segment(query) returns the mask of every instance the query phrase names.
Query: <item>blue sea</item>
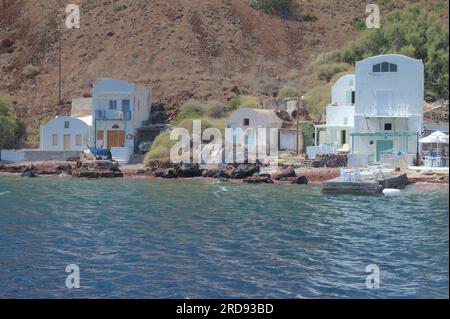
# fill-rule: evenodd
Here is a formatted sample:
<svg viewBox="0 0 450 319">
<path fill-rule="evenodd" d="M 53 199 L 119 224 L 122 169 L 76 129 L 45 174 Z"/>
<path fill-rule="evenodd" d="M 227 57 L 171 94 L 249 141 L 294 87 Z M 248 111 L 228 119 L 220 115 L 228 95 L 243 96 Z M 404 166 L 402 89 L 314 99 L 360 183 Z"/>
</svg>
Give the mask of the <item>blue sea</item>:
<svg viewBox="0 0 450 319">
<path fill-rule="evenodd" d="M 325 195 L 318 186 L 266 185 L 261 186 L 186 180 L 163 181 L 157 180 L 82 180 L 67 178 L 44 178 L 28 179 L 12 176 L 0 176 L 0 298 L 449 298 L 449 196 L 448 185 L 416 185 L 408 187 L 400 198 L 387 198 L 380 196 Z M 80 271 L 80 289 L 66 288 L 66 265 L 76 264 Z M 379 268 L 380 288 L 370 289 L 366 287 L 366 267 L 372 263 Z"/>
</svg>

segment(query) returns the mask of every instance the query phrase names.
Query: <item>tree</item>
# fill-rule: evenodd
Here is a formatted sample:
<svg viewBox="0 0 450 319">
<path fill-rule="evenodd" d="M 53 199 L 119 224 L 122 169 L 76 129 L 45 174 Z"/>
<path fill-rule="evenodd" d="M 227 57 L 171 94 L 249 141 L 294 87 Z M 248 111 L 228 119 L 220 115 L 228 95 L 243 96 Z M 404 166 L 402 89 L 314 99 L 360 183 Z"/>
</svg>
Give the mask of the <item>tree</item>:
<svg viewBox="0 0 450 319">
<path fill-rule="evenodd" d="M 395 10 L 386 15 L 380 29 L 366 29 L 358 40 L 350 42 L 341 49 L 338 54 L 329 55 L 331 58 L 321 62 L 321 64 L 342 62 L 353 64 L 357 61 L 375 55 L 395 53 L 409 56 L 423 61 L 425 68 L 425 84 L 426 94 L 439 98 L 448 99 L 449 46 L 449 32 L 439 18 L 421 8 L 421 5 L 411 5 L 404 8 Z"/>
<path fill-rule="evenodd" d="M 18 127 L 16 114 L 12 106 L 12 101 L 10 96 L 0 95 L 0 149 L 7 147 L 13 143 L 14 143 L 16 131 L 17 131 Z"/>
</svg>

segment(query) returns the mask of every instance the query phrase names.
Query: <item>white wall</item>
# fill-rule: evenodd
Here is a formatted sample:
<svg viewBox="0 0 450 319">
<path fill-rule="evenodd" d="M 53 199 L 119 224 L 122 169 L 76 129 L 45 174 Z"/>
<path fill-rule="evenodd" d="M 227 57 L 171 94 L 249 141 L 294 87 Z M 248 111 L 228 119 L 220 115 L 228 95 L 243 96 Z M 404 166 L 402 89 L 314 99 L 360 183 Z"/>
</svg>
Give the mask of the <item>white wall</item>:
<svg viewBox="0 0 450 319">
<path fill-rule="evenodd" d="M 124 145 L 134 150 L 137 128 L 141 127 L 143 121 L 148 120 L 150 116 L 152 99 L 151 90 L 145 87 L 114 79 L 104 79 L 94 84 L 93 88 L 94 120 L 95 134 L 95 140 L 98 130 L 104 130 L 104 141 L 97 140 L 97 147 L 103 146 L 105 149 L 107 146 L 107 132 L 110 130 L 116 130 L 125 131 L 125 138 Z M 131 120 L 123 120 L 121 116 L 123 111 L 123 100 L 130 100 Z M 105 115 L 108 120 L 96 119 L 96 112 L 99 110 L 105 111 Z M 117 109 L 113 111 L 109 109 L 109 100 L 117 100 Z M 112 128 L 115 124 L 119 128 Z M 126 137 L 131 136 L 133 137 L 130 139 Z"/>
<path fill-rule="evenodd" d="M 377 140 L 393 140 L 394 150 L 414 154 L 417 150 L 417 132 L 421 131 L 422 127 L 424 91 L 424 69 L 422 61 L 399 55 L 383 55 L 370 58 L 356 63 L 356 97 L 355 120 L 355 132 L 360 133 L 407 132 L 412 135 L 407 138 L 402 136 L 372 137 L 355 137 L 354 153 L 371 155 L 371 160 L 375 159 Z M 373 66 L 385 62 L 397 65 L 397 72 L 373 72 Z M 388 123 L 392 125 L 392 131 L 385 131 L 385 126 Z"/>
<path fill-rule="evenodd" d="M 355 106 L 328 106 L 326 110 L 326 125 L 345 126 L 349 126 L 354 127 L 354 118 Z"/>
<path fill-rule="evenodd" d="M 367 59 L 356 63 L 356 106 L 355 113 L 358 115 L 364 115 L 372 108 L 380 109 L 385 104 L 391 104 L 395 107 L 400 106 L 407 106 L 408 114 L 423 115 L 424 87 L 424 69 L 422 61 L 399 55 L 382 55 L 373 57 Z M 373 65 L 378 64 L 384 62 L 388 62 L 397 65 L 397 72 L 373 72 Z M 390 99 L 392 102 L 383 102 Z"/>
<path fill-rule="evenodd" d="M 340 106 L 348 106 L 352 105 L 352 92 L 355 91 L 355 74 L 348 74 L 350 75 L 345 75 L 338 79 L 332 88 L 332 100 L 330 104 Z"/>
<path fill-rule="evenodd" d="M 296 131 L 290 130 L 280 130 L 280 142 L 279 149 L 283 151 L 287 150 L 288 151 L 296 151 L 296 144 L 297 146 L 296 139 L 297 135 Z M 303 136 L 300 131 L 298 138 L 299 151 L 301 152 L 303 149 L 304 144 L 303 143 Z"/>
<path fill-rule="evenodd" d="M 25 151 L 23 150 L 1 150 L 0 159 L 3 162 L 20 162 L 25 160 Z"/>
<path fill-rule="evenodd" d="M 269 145 L 275 146 L 274 143 L 278 144 L 278 134 L 277 135 L 277 140 L 275 141 L 270 139 L 271 134 L 270 129 L 273 128 L 280 129 L 282 125 L 282 121 L 277 117 L 273 111 L 269 110 L 259 110 L 244 108 L 236 111 L 232 113 L 227 123 L 227 128 L 241 128 L 245 131 L 248 127 L 249 128 L 253 129 L 253 136 L 249 138 L 249 144 L 257 143 L 258 139 L 258 128 L 266 128 L 266 143 L 269 148 Z M 250 121 L 249 126 L 244 126 L 244 119 L 249 119 Z M 226 140 L 226 143 L 233 143 L 233 140 Z M 236 135 L 236 139 L 243 138 Z"/>
<path fill-rule="evenodd" d="M 89 126 L 81 120 L 66 116 L 62 116 L 54 119 L 45 125 L 41 126 L 40 133 L 40 149 L 43 151 L 64 151 L 64 135 L 70 135 L 70 147 L 65 151 L 81 151 L 85 149 L 88 143 L 89 135 Z M 76 136 L 81 134 L 81 145 L 76 145 Z M 57 134 L 57 144 L 53 146 L 53 135 Z M 69 122 L 69 128 L 65 128 L 65 123 Z"/>
</svg>

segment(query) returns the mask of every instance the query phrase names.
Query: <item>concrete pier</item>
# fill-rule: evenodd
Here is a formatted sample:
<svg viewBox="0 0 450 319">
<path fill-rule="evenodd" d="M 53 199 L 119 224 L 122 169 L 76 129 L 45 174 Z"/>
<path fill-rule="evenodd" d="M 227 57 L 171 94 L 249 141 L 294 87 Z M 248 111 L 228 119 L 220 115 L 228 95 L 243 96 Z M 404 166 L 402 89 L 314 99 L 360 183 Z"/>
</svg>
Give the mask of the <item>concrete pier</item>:
<svg viewBox="0 0 450 319">
<path fill-rule="evenodd" d="M 340 179 L 342 178 L 337 178 L 324 182 L 322 185 L 323 192 L 348 193 L 352 193 L 359 194 L 357 193 L 368 194 L 376 194 L 381 193 L 384 189 L 389 188 L 403 189 L 408 183 L 408 179 L 407 174 L 395 174 L 397 175 L 389 176 L 383 179 L 379 179 L 358 181 L 345 182 Z"/>
</svg>

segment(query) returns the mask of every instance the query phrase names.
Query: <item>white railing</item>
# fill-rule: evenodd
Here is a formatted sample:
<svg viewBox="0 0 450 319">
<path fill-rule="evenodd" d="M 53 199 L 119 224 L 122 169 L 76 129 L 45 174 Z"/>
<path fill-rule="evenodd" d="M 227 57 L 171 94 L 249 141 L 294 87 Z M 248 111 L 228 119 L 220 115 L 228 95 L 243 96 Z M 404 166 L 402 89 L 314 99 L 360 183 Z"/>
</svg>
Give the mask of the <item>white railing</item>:
<svg viewBox="0 0 450 319">
<path fill-rule="evenodd" d="M 372 106 L 366 107 L 365 111 L 365 115 L 368 116 L 383 116 L 402 117 L 406 117 L 410 115 L 409 112 L 409 107 L 404 105 L 399 105 L 397 106 L 392 106 L 382 107 Z"/>
<path fill-rule="evenodd" d="M 96 110 L 95 115 L 97 120 L 130 120 L 131 118 L 131 114 L 130 112 L 126 112 L 109 110 Z"/>
</svg>

